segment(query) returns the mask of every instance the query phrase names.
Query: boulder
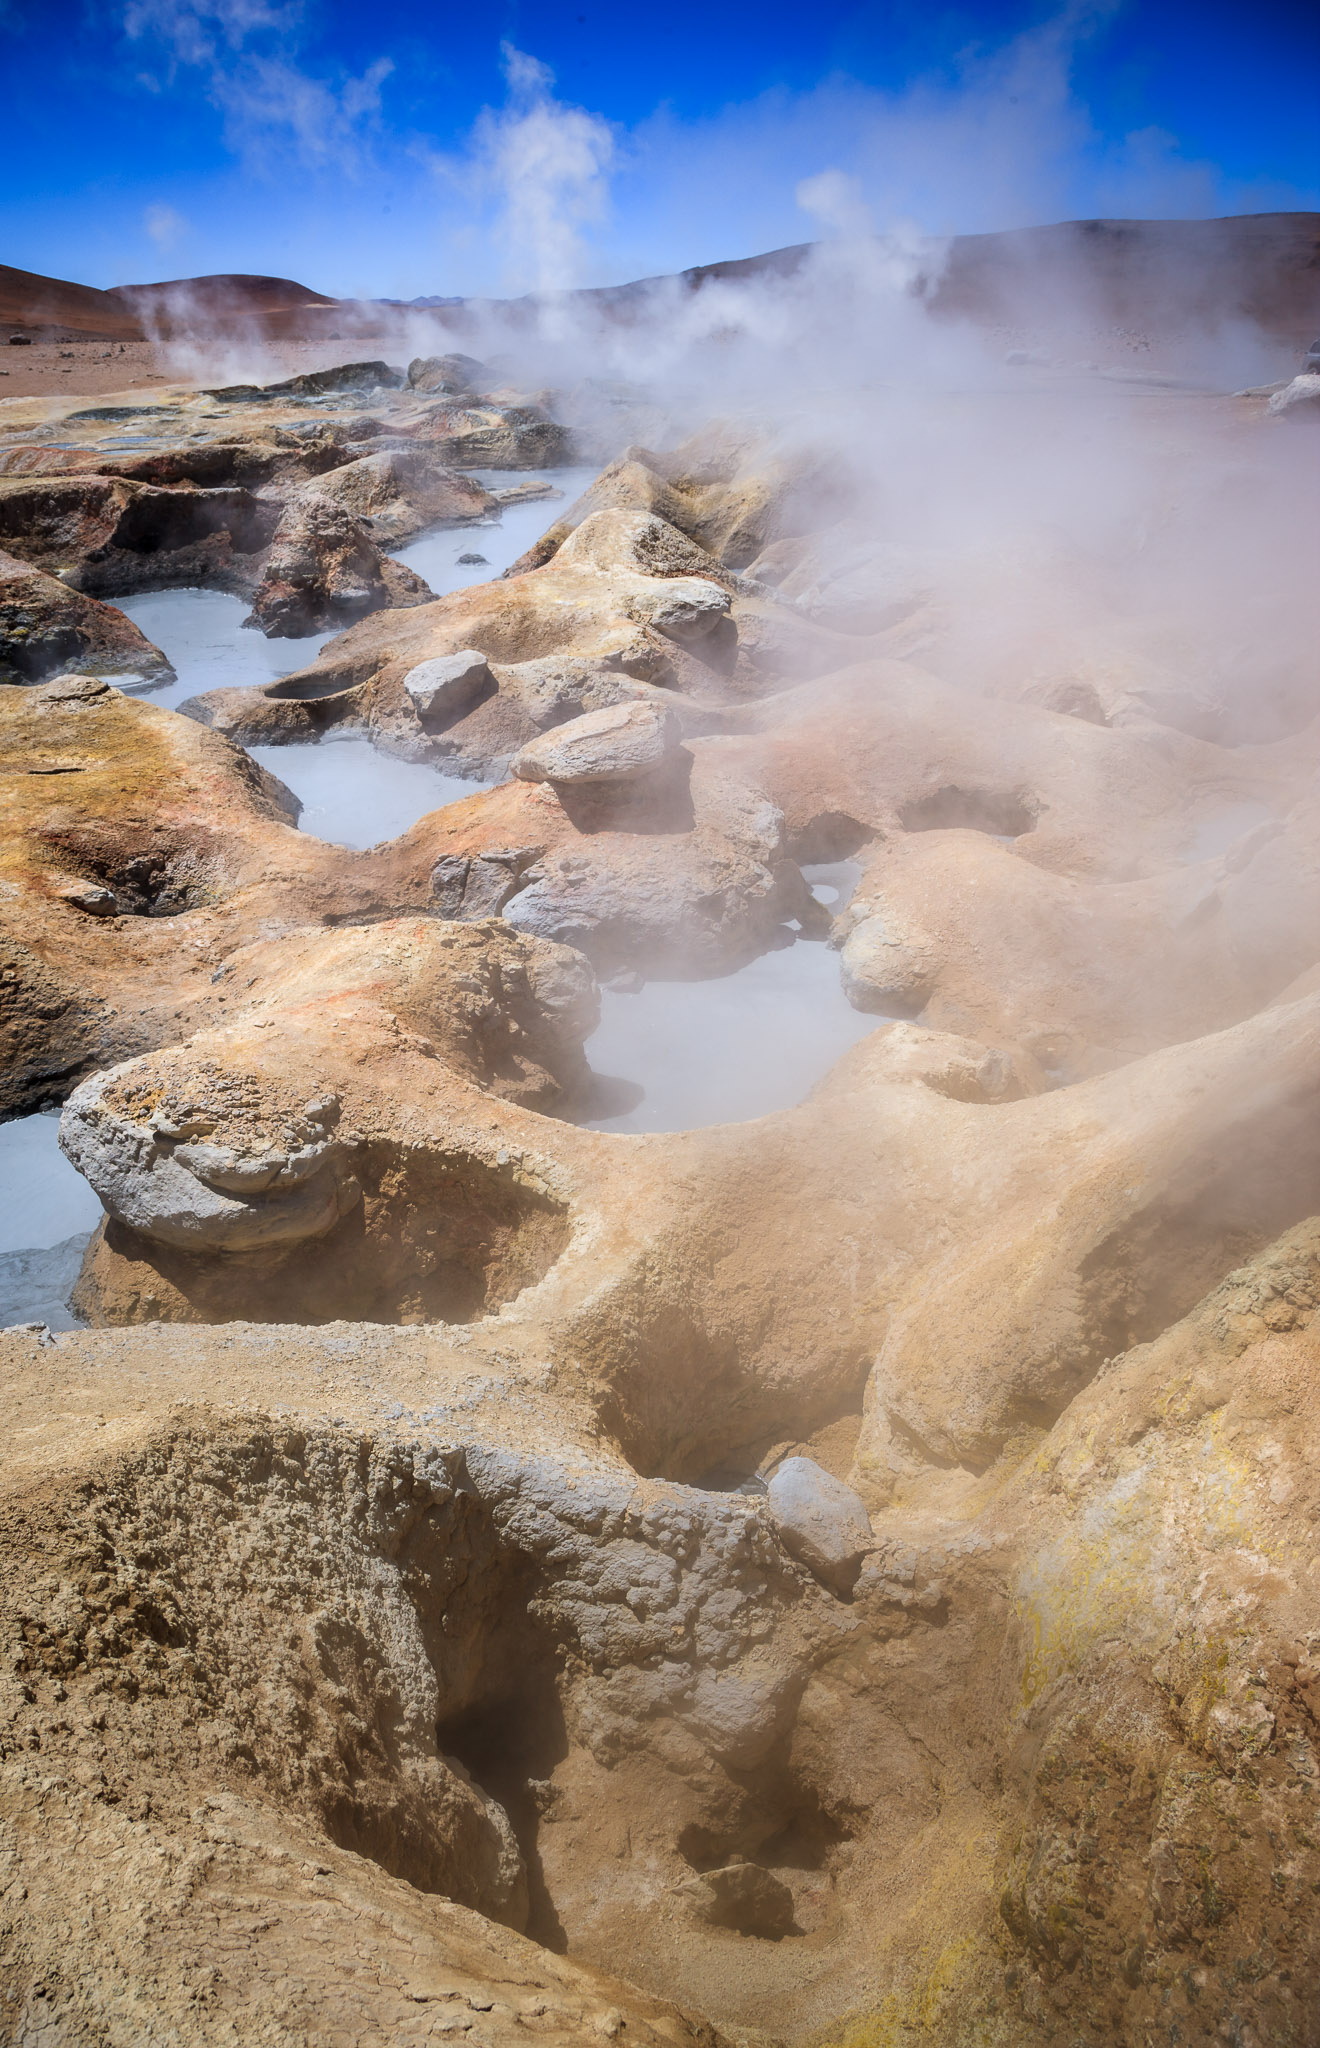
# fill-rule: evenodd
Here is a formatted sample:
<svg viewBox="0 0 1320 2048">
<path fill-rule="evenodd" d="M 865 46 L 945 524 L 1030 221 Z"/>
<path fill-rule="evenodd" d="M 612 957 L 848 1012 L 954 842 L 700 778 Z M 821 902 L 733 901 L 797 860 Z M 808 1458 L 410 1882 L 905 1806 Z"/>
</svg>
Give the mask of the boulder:
<svg viewBox="0 0 1320 2048">
<path fill-rule="evenodd" d="M 1296 419 L 1320 419 L 1320 372 L 1307 372 L 1300 374 L 1269 399 L 1268 410 L 1271 415 L 1286 415 Z"/>
<path fill-rule="evenodd" d="M 872 1543 L 872 1530 L 865 1506 L 857 1494 L 808 1457 L 786 1458 L 769 1482 L 768 1499 L 786 1548 L 826 1582 L 849 1590 L 856 1579 L 863 1558 Z"/>
<path fill-rule="evenodd" d="M 703 641 L 730 617 L 732 599 L 718 585 L 698 577 L 670 579 L 653 593 L 646 592 L 633 602 L 633 614 L 638 620 L 684 645 Z"/>
<path fill-rule="evenodd" d="M 408 671 L 402 681 L 423 725 L 447 724 L 472 707 L 494 684 L 485 655 L 474 649 L 465 649 L 419 663 Z"/>
<path fill-rule="evenodd" d="M 446 355 L 414 358 L 408 367 L 407 382 L 409 388 L 429 393 L 460 394 L 474 390 L 485 377 L 485 365 L 459 352 Z"/>
<path fill-rule="evenodd" d="M 900 926 L 892 916 L 884 914 L 877 908 L 854 924 L 842 948 L 841 973 L 845 994 L 856 1009 L 894 1016 L 914 1015 L 923 1008 L 934 979 L 937 955 L 926 936 L 911 925 Z"/>
<path fill-rule="evenodd" d="M 522 748 L 512 761 L 512 771 L 519 780 L 569 786 L 631 782 L 655 773 L 679 746 L 678 718 L 653 704 L 625 703 L 594 710 L 546 733 Z"/>
<path fill-rule="evenodd" d="M 61 1119 L 60 1143 L 67 1156 L 95 1188 L 112 1217 L 164 1245 L 244 1253 L 322 1236 L 361 1200 L 361 1189 L 350 1167 L 356 1143 L 333 1135 L 339 1112 L 338 1098 L 323 1093 L 304 1103 L 279 1104 L 275 1123 L 233 1103 L 233 1086 L 218 1069 L 191 1074 L 182 1095 L 165 1091 L 146 1115 L 134 1101 L 127 1069 L 114 1069 L 83 1084 L 71 1096 Z"/>
<path fill-rule="evenodd" d="M 250 621 L 271 637 L 300 637 L 325 627 L 341 627 L 370 612 L 391 606 L 427 603 L 433 597 L 427 585 L 410 570 L 382 555 L 357 518 L 327 497 L 311 496 L 291 502 L 279 520 L 263 576 L 255 592 Z"/>
</svg>

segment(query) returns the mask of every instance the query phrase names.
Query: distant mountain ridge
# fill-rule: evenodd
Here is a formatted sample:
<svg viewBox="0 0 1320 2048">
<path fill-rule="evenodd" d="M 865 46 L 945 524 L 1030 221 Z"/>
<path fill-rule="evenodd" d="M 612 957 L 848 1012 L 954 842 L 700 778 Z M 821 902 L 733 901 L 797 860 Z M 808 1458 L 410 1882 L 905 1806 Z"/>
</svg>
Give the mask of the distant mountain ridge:
<svg viewBox="0 0 1320 2048">
<path fill-rule="evenodd" d="M 1065 307 L 1105 324 L 1168 329 L 1246 318 L 1283 340 L 1305 345 L 1320 328 L 1320 213 L 1277 213 L 1185 221 L 1095 220 L 953 238 L 943 249 L 943 264 L 915 286 L 934 313 L 1013 327 Z M 354 340 L 380 334 L 403 312 L 444 311 L 457 328 L 498 306 L 516 319 L 529 320 L 539 302 L 532 296 L 506 302 L 433 296 L 411 300 L 333 300 L 293 280 L 240 273 L 100 290 L 0 265 L 0 325 L 49 339 L 168 340 L 234 326 L 273 340 Z M 716 283 L 789 280 L 803 269 L 816 245 L 808 243 L 687 269 L 677 274 L 560 294 L 626 323 L 664 293 L 701 291 Z"/>
</svg>

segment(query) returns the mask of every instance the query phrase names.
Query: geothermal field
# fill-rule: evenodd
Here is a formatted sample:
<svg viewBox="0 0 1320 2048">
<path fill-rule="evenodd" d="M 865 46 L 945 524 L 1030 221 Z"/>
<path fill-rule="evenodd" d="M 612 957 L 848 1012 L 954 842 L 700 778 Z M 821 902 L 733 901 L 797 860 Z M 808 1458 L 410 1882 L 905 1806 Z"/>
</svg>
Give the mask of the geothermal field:
<svg viewBox="0 0 1320 2048">
<path fill-rule="evenodd" d="M 4 271 L 0 448 L 2 1545 L 0 2039 L 29 2048 L 569 2048 L 920 2048 L 1315 2048 L 1320 2041 L 1320 578 L 1319 215 L 1280 215 L 802 248 L 610 291 L 401 308 L 245 277 L 106 293 Z"/>
</svg>

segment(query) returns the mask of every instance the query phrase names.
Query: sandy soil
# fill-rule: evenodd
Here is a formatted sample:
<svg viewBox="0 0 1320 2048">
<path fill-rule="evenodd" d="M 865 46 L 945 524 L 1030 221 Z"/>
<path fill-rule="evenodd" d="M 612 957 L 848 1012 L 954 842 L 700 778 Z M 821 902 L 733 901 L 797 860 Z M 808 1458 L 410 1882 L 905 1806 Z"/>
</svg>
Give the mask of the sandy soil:
<svg viewBox="0 0 1320 2048">
<path fill-rule="evenodd" d="M 349 360 L 364 360 L 379 355 L 398 362 L 400 344 L 390 335 L 334 341 L 269 341 L 252 352 L 251 362 L 219 361 L 209 369 L 195 354 L 145 342 L 35 342 L 26 346 L 0 346 L 0 400 L 48 395 L 94 397 L 186 379 L 193 381 L 236 381 L 244 377 L 270 381 Z"/>
</svg>

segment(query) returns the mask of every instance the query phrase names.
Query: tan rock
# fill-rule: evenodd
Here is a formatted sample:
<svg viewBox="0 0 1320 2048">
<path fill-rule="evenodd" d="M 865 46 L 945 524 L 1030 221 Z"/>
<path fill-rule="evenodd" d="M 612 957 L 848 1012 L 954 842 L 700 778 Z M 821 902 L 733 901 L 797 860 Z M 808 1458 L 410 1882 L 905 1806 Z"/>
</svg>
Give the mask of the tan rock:
<svg viewBox="0 0 1320 2048">
<path fill-rule="evenodd" d="M 655 774 L 673 754 L 679 743 L 678 721 L 652 704 L 628 704 L 599 709 L 569 721 L 521 749 L 511 764 L 513 774 L 522 781 L 569 786 L 626 783 Z"/>
<path fill-rule="evenodd" d="M 458 525 L 491 517 L 496 501 L 476 480 L 444 467 L 427 448 L 405 446 L 365 456 L 336 468 L 303 488 L 304 492 L 332 501 L 367 523 L 373 539 L 381 548 L 396 547 L 428 527 Z"/>
<path fill-rule="evenodd" d="M 403 685 L 424 726 L 450 724 L 493 686 L 493 679 L 485 656 L 472 648 L 419 663 L 404 676 Z"/>
</svg>

